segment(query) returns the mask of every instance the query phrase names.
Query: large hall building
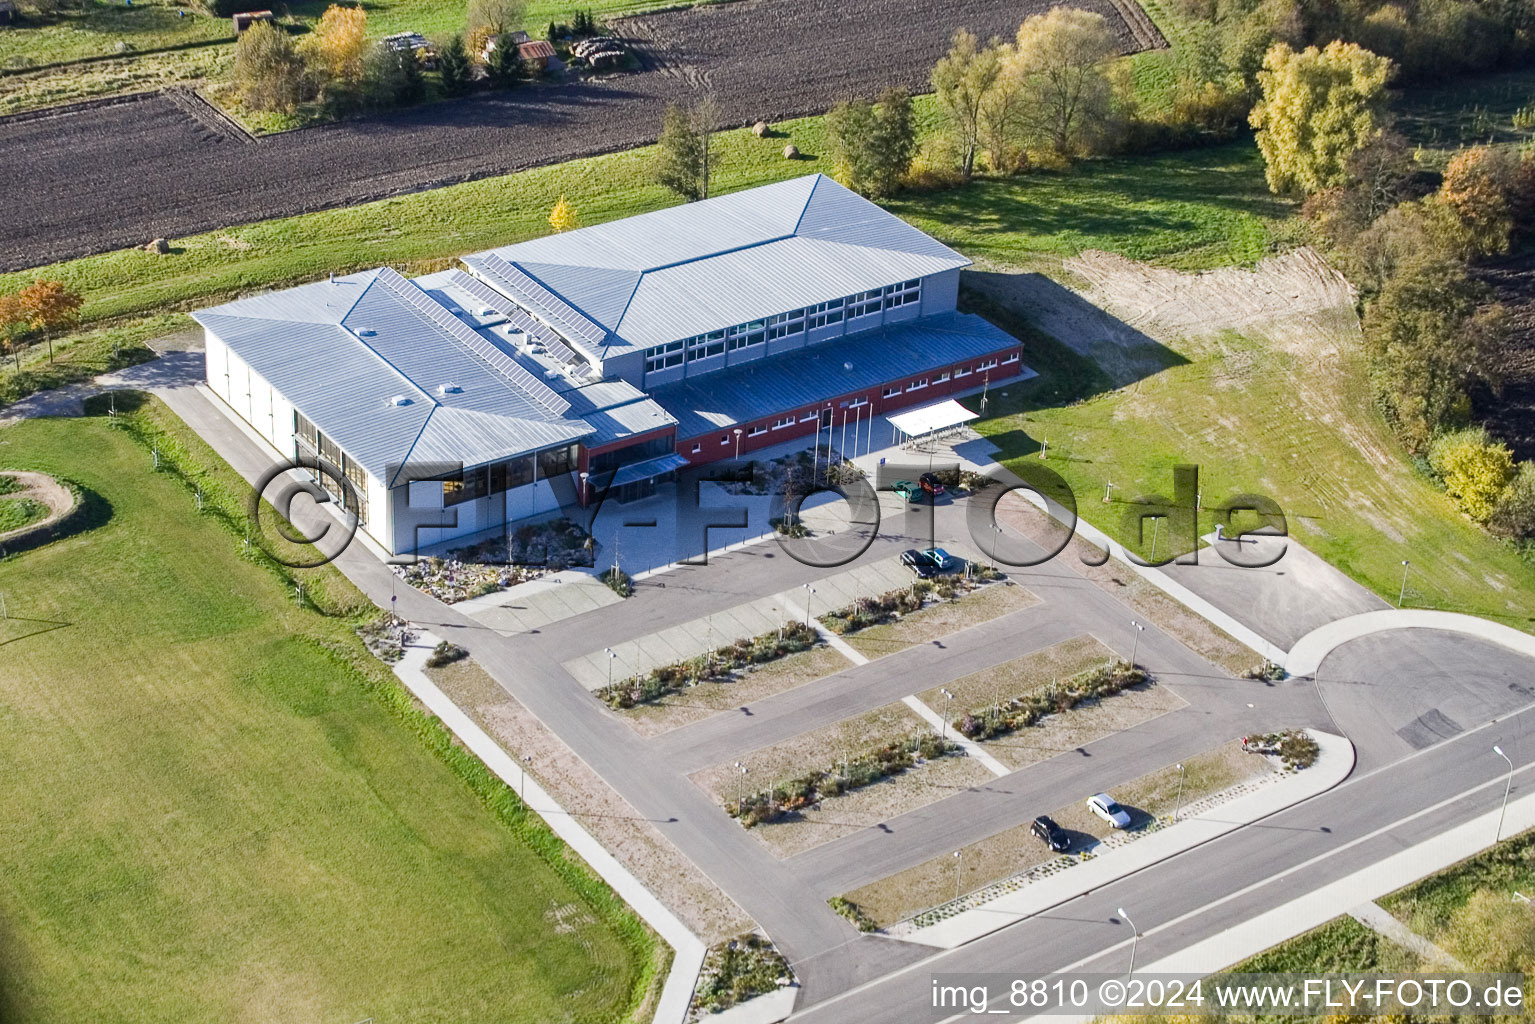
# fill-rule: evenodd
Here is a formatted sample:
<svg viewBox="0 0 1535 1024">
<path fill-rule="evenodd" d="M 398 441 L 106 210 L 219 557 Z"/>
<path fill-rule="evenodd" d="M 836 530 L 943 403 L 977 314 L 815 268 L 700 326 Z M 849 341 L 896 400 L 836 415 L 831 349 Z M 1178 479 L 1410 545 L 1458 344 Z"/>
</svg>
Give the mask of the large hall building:
<svg viewBox="0 0 1535 1024">
<path fill-rule="evenodd" d="M 620 501 L 645 497 L 683 466 L 731 458 L 827 431 L 867 430 L 875 416 L 1020 375 L 1021 343 L 979 317 L 956 312 L 958 280 L 967 258 L 820 174 L 473 254 L 454 269 L 410 280 L 387 267 L 239 300 L 193 314 L 206 331 L 207 386 L 281 455 L 325 459 L 349 480 L 363 531 L 394 554 L 552 512 L 563 486 L 585 500 L 588 473 Z M 457 512 L 453 530 L 418 530 L 447 507 Z"/>
</svg>

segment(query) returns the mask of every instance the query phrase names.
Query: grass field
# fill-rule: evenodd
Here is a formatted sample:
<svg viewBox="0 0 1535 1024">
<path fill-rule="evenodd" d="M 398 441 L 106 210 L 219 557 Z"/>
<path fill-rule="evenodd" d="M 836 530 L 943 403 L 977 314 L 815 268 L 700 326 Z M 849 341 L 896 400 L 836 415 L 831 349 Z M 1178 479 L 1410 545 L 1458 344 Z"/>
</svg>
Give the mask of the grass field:
<svg viewBox="0 0 1535 1024">
<path fill-rule="evenodd" d="M 149 453 L 102 418 L 32 421 L 0 430 L 8 464 L 60 474 L 87 489 L 90 530 L 0 561 L 0 584 L 11 618 L 0 621 L 0 718 L 8 737 L 0 763 L 0 1019 L 36 1021 L 388 1020 L 615 1021 L 638 1017 L 664 951 L 632 915 L 435 722 L 416 710 L 391 675 L 362 651 L 345 617 L 361 600 L 335 572 L 306 577 L 307 593 L 333 615 L 295 603 L 269 570 L 238 556 L 238 538 L 211 515 L 198 516 L 188 487 L 169 472 L 151 473 Z M 208 486 L 232 476 L 209 457 Z M 156 406 L 144 414 L 180 426 Z M 209 454 L 192 438 L 192 458 Z"/>
<path fill-rule="evenodd" d="M 1365 372 L 1351 311 L 1309 318 L 1300 337 L 1308 343 L 1339 338 L 1338 347 L 1324 355 L 1293 346 L 1295 334 L 1226 333 L 1204 338 L 1170 340 L 1167 367 L 1128 386 L 1113 389 L 1094 365 L 1050 339 L 1031 336 L 1025 358 L 1042 376 L 992 395 L 992 416 L 977 427 L 1002 449 L 1004 463 L 1037 458 L 1042 437 L 1049 439 L 1048 467 L 1064 478 L 1078 497 L 1078 514 L 1134 549 L 1150 553 L 1120 522 L 1141 495 L 1171 495 L 1174 465 L 1198 463 L 1206 508 L 1237 494 L 1258 492 L 1274 499 L 1287 514 L 1290 535 L 1395 605 L 1402 581 L 1402 559 L 1411 561 L 1405 604 L 1490 616 L 1522 629 L 1535 628 L 1530 596 L 1535 593 L 1535 566 L 1460 516 L 1448 499 L 1401 451 L 1374 405 Z M 1214 531 L 1216 516 L 1207 510 L 1200 519 L 1201 535 Z M 1114 502 L 1097 501 L 1111 482 Z M 1169 556 L 1164 530 L 1161 557 Z"/>
<path fill-rule="evenodd" d="M 62 280 L 86 296 L 86 320 L 200 305 L 238 293 L 386 263 L 409 270 L 440 266 L 465 253 L 549 233 L 548 212 L 563 194 L 586 225 L 673 205 L 676 197 L 648 181 L 652 146 L 340 209 L 273 220 L 177 240 L 170 256 L 123 250 L 0 276 L 0 292 L 20 287 L 41 276 Z M 974 182 L 958 189 L 904 196 L 889 208 L 978 259 L 1000 263 L 1057 266 L 1062 256 L 1092 247 L 1187 268 L 1253 261 L 1271 249 L 1288 208 L 1267 195 L 1255 146 L 1246 141 L 1221 147 L 1119 160 L 1088 161 L 1070 171 Z M 779 138 L 757 139 L 744 129 L 718 134 L 715 191 L 724 193 L 827 169 L 818 157 L 823 147 L 822 118 L 806 118 L 782 123 Z M 781 149 L 791 141 L 806 157 L 795 161 L 782 160 Z M 931 100 L 917 99 L 924 123 L 931 124 Z"/>
</svg>

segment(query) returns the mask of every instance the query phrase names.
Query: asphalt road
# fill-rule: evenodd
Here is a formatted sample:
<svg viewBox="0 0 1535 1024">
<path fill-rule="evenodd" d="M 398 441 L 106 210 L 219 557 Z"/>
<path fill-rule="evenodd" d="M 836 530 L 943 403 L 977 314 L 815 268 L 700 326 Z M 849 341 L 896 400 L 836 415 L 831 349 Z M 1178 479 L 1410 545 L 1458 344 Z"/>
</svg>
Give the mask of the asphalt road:
<svg viewBox="0 0 1535 1024">
<path fill-rule="evenodd" d="M 1122 971 L 1127 967 L 1130 933 L 1116 908 L 1129 909 L 1141 933 L 1137 962 L 1148 964 L 1378 861 L 1498 806 L 1506 769 L 1489 747 L 1500 742 L 1516 763 L 1528 765 L 1535 752 L 1535 710 L 1526 708 L 1496 725 L 1463 734 L 1372 772 L 1358 773 L 1325 794 L 958 949 L 931 956 L 866 987 L 806 1006 L 789 1019 L 807 1024 L 916 1024 L 948 1018 L 953 1010 L 931 1010 L 931 981 L 936 973 L 993 972 L 1036 976 L 1054 971 Z M 1514 795 L 1530 791 L 1529 771 L 1515 777 Z M 1474 656 L 1465 671 L 1475 673 L 1480 658 Z"/>
</svg>

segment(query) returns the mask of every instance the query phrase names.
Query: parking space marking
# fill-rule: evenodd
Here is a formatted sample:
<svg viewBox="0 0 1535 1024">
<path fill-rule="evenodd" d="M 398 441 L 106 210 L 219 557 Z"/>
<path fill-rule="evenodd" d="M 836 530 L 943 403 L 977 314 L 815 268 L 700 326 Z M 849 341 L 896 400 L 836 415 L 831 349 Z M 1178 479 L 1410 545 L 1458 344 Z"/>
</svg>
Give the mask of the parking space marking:
<svg viewBox="0 0 1535 1024">
<path fill-rule="evenodd" d="M 998 778 L 1008 775 L 1013 772 L 973 741 L 956 730 L 953 739 L 970 756 L 974 757 Z M 913 695 L 905 697 L 903 702 L 931 725 L 940 730 L 940 735 L 946 735 L 947 727 L 942 717 L 935 711 Z"/>
</svg>

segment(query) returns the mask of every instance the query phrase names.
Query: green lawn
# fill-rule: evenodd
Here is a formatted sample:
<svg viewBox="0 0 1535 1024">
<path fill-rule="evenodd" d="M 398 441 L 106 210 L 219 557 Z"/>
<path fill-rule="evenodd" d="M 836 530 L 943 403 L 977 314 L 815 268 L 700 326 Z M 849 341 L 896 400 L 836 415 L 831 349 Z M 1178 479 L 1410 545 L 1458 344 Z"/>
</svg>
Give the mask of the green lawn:
<svg viewBox="0 0 1535 1024">
<path fill-rule="evenodd" d="M 29 498 L 11 498 L 9 499 L 0 499 L 0 534 L 26 526 L 39 521 L 47 515 L 49 509 L 40 502 Z"/>
<path fill-rule="evenodd" d="M 120 0 L 87 0 L 77 3 L 67 1 L 61 11 L 46 20 L 30 14 L 0 34 L 0 68 L 19 69 L 78 59 L 161 49 L 232 38 L 232 28 L 229 19 L 209 16 L 200 5 L 176 3 L 172 0 L 136 0 L 131 6 Z"/>
<path fill-rule="evenodd" d="M 151 472 L 149 452 L 103 419 L 29 421 L 0 431 L 7 465 L 59 473 L 87 489 L 92 529 L 0 562 L 0 584 L 11 618 L 0 621 L 0 721 L 8 738 L 0 760 L 0 1020 L 174 1022 L 178 1021 L 617 1021 L 637 1017 L 665 951 L 620 903 L 432 720 L 416 711 L 391 675 L 363 652 L 344 617 L 361 600 L 334 571 L 308 575 L 306 592 L 336 615 L 298 606 L 269 570 L 237 556 L 238 538 L 211 515 L 197 515 L 190 490 L 170 472 Z M 232 476 L 209 460 L 207 487 Z M 192 439 L 193 460 L 209 454 Z"/>
<path fill-rule="evenodd" d="M 1517 891 L 1535 896 L 1535 831 L 1511 838 L 1480 854 L 1437 874 L 1398 891 L 1379 901 L 1381 906 L 1399 919 L 1432 938 L 1440 934 L 1456 911 L 1465 905 L 1477 891 L 1486 890 L 1501 894 Z"/>
</svg>

